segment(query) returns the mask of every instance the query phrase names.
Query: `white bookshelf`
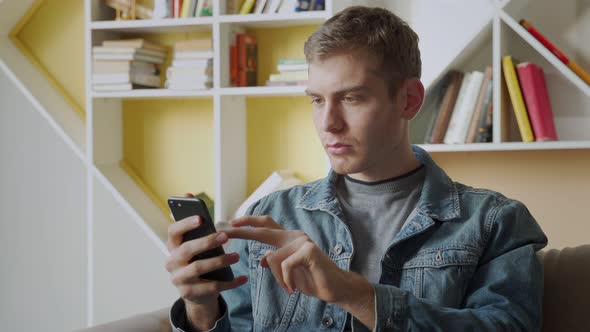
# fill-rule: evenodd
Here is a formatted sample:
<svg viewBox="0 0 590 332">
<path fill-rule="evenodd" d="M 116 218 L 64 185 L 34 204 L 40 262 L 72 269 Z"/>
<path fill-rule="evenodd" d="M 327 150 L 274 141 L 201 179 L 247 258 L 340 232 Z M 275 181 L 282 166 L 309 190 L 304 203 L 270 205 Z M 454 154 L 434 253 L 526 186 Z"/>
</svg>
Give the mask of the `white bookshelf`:
<svg viewBox="0 0 590 332">
<path fill-rule="evenodd" d="M 215 213 L 217 221 L 227 220 L 246 197 L 246 163 L 247 159 L 246 134 L 246 101 L 248 97 L 280 97 L 303 96 L 305 87 L 229 87 L 229 45 L 232 32 L 247 28 L 261 28 L 268 29 L 320 24 L 341 9 L 352 4 L 380 5 L 394 10 L 412 23 L 421 24 L 421 43 L 432 42 L 440 25 L 428 25 L 428 18 L 434 12 L 423 10 L 422 14 L 413 12 L 406 1 L 344 1 L 326 0 L 326 11 L 282 14 L 225 15 L 225 1 L 214 1 L 213 17 L 125 21 L 108 21 L 99 0 L 87 0 L 87 37 L 86 49 L 87 77 L 91 71 L 91 47 L 106 38 L 123 38 L 140 33 L 211 32 L 215 51 L 212 89 L 197 91 L 178 91 L 163 89 L 134 90 L 125 92 L 94 92 L 87 87 L 87 158 L 101 177 L 113 183 L 112 190 L 117 191 L 132 215 L 140 216 L 163 241 L 166 236 L 160 226 L 170 222 L 164 214 L 150 213 L 149 218 L 145 212 L 154 210 L 146 193 L 132 186 L 119 165 L 122 158 L 122 101 L 127 99 L 202 98 L 213 100 L 214 163 L 215 167 Z M 456 15 L 457 21 L 447 23 L 457 29 L 452 39 L 463 39 L 462 44 L 450 55 L 440 60 L 429 60 L 424 67 L 430 70 L 425 76 L 428 92 L 450 69 L 469 70 L 483 70 L 486 65 L 493 65 L 494 77 L 501 77 L 501 57 L 507 54 L 513 55 L 523 61 L 530 60 L 542 66 L 546 73 L 560 142 L 503 142 L 500 123 L 504 120 L 502 112 L 494 112 L 493 143 L 450 145 L 420 145 L 430 152 L 512 151 L 533 150 L 590 149 L 590 92 L 590 88 L 517 24 L 521 16 L 527 18 L 567 54 L 581 63 L 585 68 L 590 69 L 590 46 L 582 42 L 590 32 L 589 24 L 582 24 L 589 16 L 581 16 L 580 12 L 590 14 L 590 6 L 586 0 L 566 0 L 558 3 L 551 0 L 476 0 L 487 5 L 481 7 L 482 24 L 474 24 L 472 29 L 462 29 L 460 18 L 473 14 L 467 10 L 460 12 L 451 4 L 436 3 L 440 7 L 449 6 L 447 16 Z M 498 111 L 501 101 L 501 81 L 494 80 L 494 109 Z M 557 17 L 557 22 L 546 22 L 542 20 L 547 10 Z M 472 0 L 459 0 L 466 5 L 473 6 Z M 89 205 L 92 205 L 92 191 L 88 190 Z M 88 225 L 93 225 L 90 212 Z M 91 88 L 89 76 L 86 85 Z"/>
</svg>

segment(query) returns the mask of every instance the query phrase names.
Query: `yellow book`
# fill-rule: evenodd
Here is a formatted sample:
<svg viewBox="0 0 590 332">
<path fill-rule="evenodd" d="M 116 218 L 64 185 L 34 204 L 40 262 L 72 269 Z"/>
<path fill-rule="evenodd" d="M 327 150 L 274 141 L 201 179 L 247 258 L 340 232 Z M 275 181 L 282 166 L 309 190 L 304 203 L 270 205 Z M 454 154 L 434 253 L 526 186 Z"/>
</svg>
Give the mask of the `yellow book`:
<svg viewBox="0 0 590 332">
<path fill-rule="evenodd" d="M 245 0 L 240 9 L 239 15 L 240 14 L 249 14 L 252 10 L 255 4 L 256 0 Z"/>
<path fill-rule="evenodd" d="M 534 141 L 534 138 L 527 111 L 518 79 L 513 60 L 511 56 L 504 56 L 502 59 L 502 67 L 507 87 L 513 107 L 519 129 L 523 142 L 530 142 Z"/>
<path fill-rule="evenodd" d="M 590 74 L 583 69 L 576 63 L 575 62 L 570 60 L 567 65 L 571 70 L 575 73 L 584 81 L 589 85 L 590 85 Z"/>
<path fill-rule="evenodd" d="M 184 0 L 182 4 L 181 11 L 181 18 L 191 17 L 192 16 L 190 12 L 192 2 L 196 1 L 194 0 Z"/>
</svg>

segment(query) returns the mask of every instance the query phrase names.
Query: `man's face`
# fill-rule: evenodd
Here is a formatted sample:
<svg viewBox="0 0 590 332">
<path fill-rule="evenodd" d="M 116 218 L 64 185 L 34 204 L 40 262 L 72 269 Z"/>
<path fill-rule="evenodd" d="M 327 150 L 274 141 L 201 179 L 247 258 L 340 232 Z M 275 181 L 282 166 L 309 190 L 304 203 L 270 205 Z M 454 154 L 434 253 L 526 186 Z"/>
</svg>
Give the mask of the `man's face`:
<svg viewBox="0 0 590 332">
<path fill-rule="evenodd" d="M 377 74 L 377 70 L 370 61 L 346 55 L 336 55 L 310 63 L 307 93 L 310 97 L 313 109 L 313 119 L 319 137 L 335 172 L 342 174 L 358 174 L 360 178 L 370 178 L 372 174 L 380 174 L 400 157 L 402 144 L 407 144 L 407 124 L 403 117 L 404 98 L 390 96 L 387 83 Z"/>
</svg>

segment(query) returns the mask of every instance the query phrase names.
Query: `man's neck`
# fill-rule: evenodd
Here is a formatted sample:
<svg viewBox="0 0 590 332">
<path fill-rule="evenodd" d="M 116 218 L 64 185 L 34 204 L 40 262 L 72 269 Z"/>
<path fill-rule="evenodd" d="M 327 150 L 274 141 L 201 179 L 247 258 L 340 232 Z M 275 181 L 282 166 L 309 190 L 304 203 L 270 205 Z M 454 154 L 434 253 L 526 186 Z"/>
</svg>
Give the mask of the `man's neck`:
<svg viewBox="0 0 590 332">
<path fill-rule="evenodd" d="M 412 150 L 410 145 L 407 145 L 403 152 L 398 154 L 390 154 L 391 157 L 383 160 L 378 164 L 364 172 L 352 174 L 348 174 L 349 177 L 363 182 L 376 182 L 385 180 L 395 178 L 408 173 L 418 168 L 421 164 L 417 159 Z"/>
</svg>

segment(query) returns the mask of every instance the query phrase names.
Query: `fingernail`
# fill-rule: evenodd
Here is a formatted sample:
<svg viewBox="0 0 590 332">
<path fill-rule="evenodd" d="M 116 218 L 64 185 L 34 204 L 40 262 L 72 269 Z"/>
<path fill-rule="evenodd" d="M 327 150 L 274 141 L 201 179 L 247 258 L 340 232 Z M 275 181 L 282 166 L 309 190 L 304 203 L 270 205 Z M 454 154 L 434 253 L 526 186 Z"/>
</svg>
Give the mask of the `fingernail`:
<svg viewBox="0 0 590 332">
<path fill-rule="evenodd" d="M 228 238 L 226 234 L 224 233 L 220 233 L 216 238 L 216 240 L 220 243 L 224 243 Z"/>
<path fill-rule="evenodd" d="M 194 225 L 198 225 L 200 224 L 200 220 L 199 216 L 192 216 L 194 217 L 190 217 L 190 223 Z"/>
<path fill-rule="evenodd" d="M 237 277 L 239 278 L 239 282 L 242 283 L 243 283 L 247 282 L 248 278 L 247 276 L 239 276 L 241 277 Z"/>
<path fill-rule="evenodd" d="M 233 253 L 232 252 L 231 257 L 233 260 L 238 259 L 239 259 L 240 255 L 237 253 Z"/>
</svg>

